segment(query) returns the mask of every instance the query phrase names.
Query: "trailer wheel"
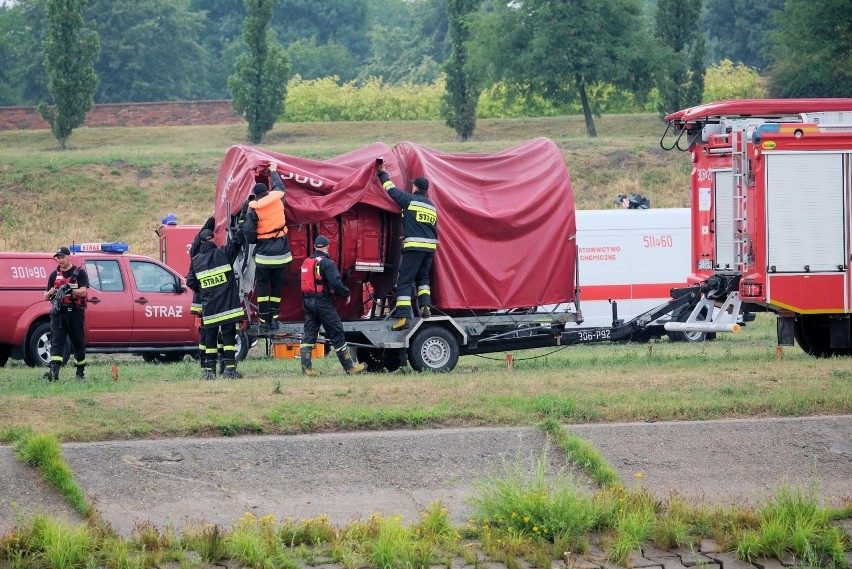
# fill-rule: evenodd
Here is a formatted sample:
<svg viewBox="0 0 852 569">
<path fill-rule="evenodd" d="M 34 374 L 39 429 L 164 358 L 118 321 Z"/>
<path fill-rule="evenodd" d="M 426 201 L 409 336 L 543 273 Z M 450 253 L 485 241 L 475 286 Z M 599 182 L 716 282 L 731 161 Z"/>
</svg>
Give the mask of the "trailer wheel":
<svg viewBox="0 0 852 569">
<path fill-rule="evenodd" d="M 702 342 L 707 339 L 707 334 L 703 332 L 693 332 L 671 331 L 668 334 L 670 341 L 677 342 L 688 342 L 693 343 Z M 692 311 L 686 310 L 681 313 L 678 317 L 678 322 L 686 322 Z M 705 307 L 698 315 L 696 319 L 699 321 L 705 321 L 707 318 L 707 311 Z"/>
<path fill-rule="evenodd" d="M 31 367 L 48 366 L 51 360 L 51 326 L 49 321 L 41 321 L 33 326 L 28 337 L 25 355 L 25 363 Z M 66 345 L 63 351 L 63 366 L 69 360 L 71 352 L 71 347 L 70 340 L 66 340 Z"/>
<path fill-rule="evenodd" d="M 459 348 L 457 339 L 450 331 L 438 326 L 427 326 L 419 331 L 412 339 L 410 343 L 408 356 L 411 367 L 417 371 L 448 372 L 455 368 L 459 355 Z"/>
<path fill-rule="evenodd" d="M 11 354 L 11 346 L 7 344 L 0 344 L 0 367 L 4 367 L 8 360 Z"/>
<path fill-rule="evenodd" d="M 813 357 L 822 358 L 830 357 L 834 355 L 842 355 L 846 353 L 845 351 L 839 352 L 830 347 L 830 326 L 828 317 L 824 315 L 801 315 L 795 319 L 794 330 L 794 336 L 801 349 Z"/>
<path fill-rule="evenodd" d="M 235 360 L 239 362 L 244 360 L 247 357 L 249 349 L 255 344 L 257 340 L 250 337 L 246 331 L 238 329 L 235 340 Z"/>
<path fill-rule="evenodd" d="M 356 353 L 358 361 L 365 364 L 367 371 L 376 373 L 385 371 L 392 372 L 398 370 L 401 364 L 400 355 L 396 349 L 358 348 Z"/>
</svg>

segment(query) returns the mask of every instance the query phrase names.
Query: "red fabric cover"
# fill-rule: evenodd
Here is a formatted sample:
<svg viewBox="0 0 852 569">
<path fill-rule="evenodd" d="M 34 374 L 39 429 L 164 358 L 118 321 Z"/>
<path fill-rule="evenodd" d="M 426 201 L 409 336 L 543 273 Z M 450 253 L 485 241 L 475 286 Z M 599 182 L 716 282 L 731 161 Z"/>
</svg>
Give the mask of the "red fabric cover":
<svg viewBox="0 0 852 569">
<path fill-rule="evenodd" d="M 522 308 L 573 301 L 576 254 L 574 235 L 576 231 L 573 193 L 568 171 L 558 147 L 548 138 L 538 138 L 503 151 L 491 154 L 449 154 L 408 142 L 397 144 L 394 152 L 408 179 L 423 176 L 431 182 L 427 196 L 435 203 L 438 213 L 439 243 L 435 259 L 431 286 L 434 305 L 446 310 Z"/>
<path fill-rule="evenodd" d="M 254 167 L 276 160 L 287 190 L 287 221 L 289 226 L 320 222 L 341 214 L 359 203 L 398 213 L 400 208 L 382 189 L 375 174 L 376 160 L 383 157 L 388 173 L 399 188 L 410 192 L 412 178 L 423 176 L 430 180 L 429 196 L 439 212 L 439 245 L 435 260 L 431 286 L 433 303 L 443 310 L 454 311 L 520 308 L 574 301 L 576 219 L 570 177 L 558 147 L 549 139 L 539 138 L 494 154 L 449 154 L 408 142 L 399 143 L 393 150 L 381 142 L 322 162 L 244 146 L 232 146 L 226 153 L 219 172 L 215 209 L 217 243 L 224 243 L 228 212 L 235 215 L 255 184 Z M 398 266 L 388 268 L 395 276 Z"/>
<path fill-rule="evenodd" d="M 236 214 L 250 193 L 255 183 L 254 167 L 268 164 L 274 159 L 279 165 L 278 171 L 287 190 L 287 205 L 286 212 L 288 225 L 311 223 L 336 216 L 360 202 L 393 212 L 400 211 L 395 202 L 387 196 L 375 177 L 375 159 L 384 158 L 388 172 L 399 177 L 400 169 L 395 162 L 391 149 L 383 143 L 374 144 L 326 161 L 319 161 L 296 157 L 242 145 L 232 146 L 226 153 L 219 171 L 216 192 L 215 214 L 216 224 L 215 234 L 217 243 L 224 243 L 228 209 L 231 215 Z"/>
</svg>

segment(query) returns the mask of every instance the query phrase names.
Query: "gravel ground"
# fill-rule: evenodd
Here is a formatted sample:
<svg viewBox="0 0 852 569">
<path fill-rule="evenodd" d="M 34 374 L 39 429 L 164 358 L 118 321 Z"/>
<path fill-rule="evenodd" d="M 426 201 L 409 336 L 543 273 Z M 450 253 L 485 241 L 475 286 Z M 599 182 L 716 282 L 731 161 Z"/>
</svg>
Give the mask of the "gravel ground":
<svg viewBox="0 0 852 569">
<path fill-rule="evenodd" d="M 200 521 L 230 525 L 246 512 L 293 519 L 311 518 L 325 512 L 337 525 L 378 512 L 413 519 L 428 505 L 440 499 L 455 523 L 464 523 L 473 511 L 468 499 L 475 493 L 474 483 L 502 473 L 504 461 L 520 461 L 528 467 L 547 450 L 552 473 L 566 465 L 561 452 L 551 447 L 543 433 L 533 428 L 476 428 L 207 439 L 191 439 L 63 444 L 61 450 L 77 481 L 108 522 L 127 536 L 139 522 L 149 521 L 160 527 Z M 568 429 L 592 442 L 630 485 L 638 471 L 644 475 L 641 483 L 662 497 L 673 491 L 713 503 L 729 503 L 758 500 L 766 490 L 782 483 L 818 483 L 821 497 L 833 504 L 852 499 L 852 416 L 829 417 L 589 425 L 571 425 Z M 26 513 L 39 509 L 73 520 L 80 519 L 28 468 L 17 463 L 9 446 L 0 446 L 0 533 L 12 527 L 16 510 Z"/>
</svg>

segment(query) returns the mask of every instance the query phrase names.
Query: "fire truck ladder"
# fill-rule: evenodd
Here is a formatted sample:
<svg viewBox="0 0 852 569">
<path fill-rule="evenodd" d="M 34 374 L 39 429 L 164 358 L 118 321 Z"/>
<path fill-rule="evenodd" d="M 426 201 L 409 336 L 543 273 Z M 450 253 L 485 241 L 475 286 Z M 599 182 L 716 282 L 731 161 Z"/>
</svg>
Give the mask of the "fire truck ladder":
<svg viewBox="0 0 852 569">
<path fill-rule="evenodd" d="M 746 238 L 747 222 L 746 199 L 749 173 L 748 142 L 754 127 L 750 125 L 741 130 L 735 130 L 731 131 L 732 153 L 732 171 L 733 191 L 732 195 L 734 263 L 735 270 L 740 274 L 744 274 L 747 263 Z"/>
</svg>

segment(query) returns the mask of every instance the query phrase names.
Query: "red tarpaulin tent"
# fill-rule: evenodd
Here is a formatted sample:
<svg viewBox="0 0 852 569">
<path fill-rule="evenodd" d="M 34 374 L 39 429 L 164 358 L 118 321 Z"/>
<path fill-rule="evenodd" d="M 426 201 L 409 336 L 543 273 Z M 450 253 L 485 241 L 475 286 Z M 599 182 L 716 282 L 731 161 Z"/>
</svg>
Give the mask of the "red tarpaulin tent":
<svg viewBox="0 0 852 569">
<path fill-rule="evenodd" d="M 539 138 L 494 154 L 449 154 L 405 141 L 392 149 L 380 142 L 322 162 L 244 146 L 230 147 L 219 171 L 215 207 L 217 242 L 224 242 L 228 214 L 236 214 L 255 183 L 255 167 L 276 161 L 287 190 L 287 219 L 294 261 L 289 270 L 282 296 L 282 320 L 301 319 L 301 297 L 298 287 L 298 267 L 312 249 L 311 242 L 317 233 L 327 234 L 332 241 L 331 252 L 354 296 L 349 304 L 337 303 L 344 318 L 358 318 L 364 313 L 360 287 L 370 286 L 379 298 L 392 292 L 399 261 L 399 207 L 384 192 L 375 174 L 376 160 L 382 158 L 396 186 L 410 192 L 410 180 L 421 175 L 431 180 L 428 195 L 438 210 L 439 243 L 432 275 L 433 303 L 443 311 L 456 313 L 530 307 L 574 301 L 575 225 L 573 193 L 567 169 L 556 145 L 547 138 Z"/>
</svg>

